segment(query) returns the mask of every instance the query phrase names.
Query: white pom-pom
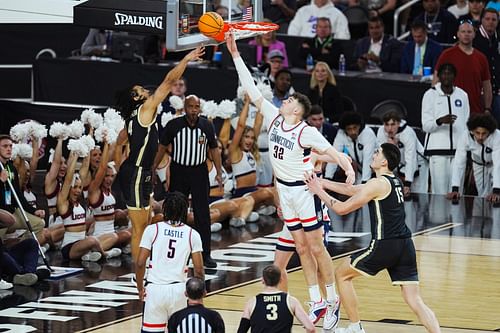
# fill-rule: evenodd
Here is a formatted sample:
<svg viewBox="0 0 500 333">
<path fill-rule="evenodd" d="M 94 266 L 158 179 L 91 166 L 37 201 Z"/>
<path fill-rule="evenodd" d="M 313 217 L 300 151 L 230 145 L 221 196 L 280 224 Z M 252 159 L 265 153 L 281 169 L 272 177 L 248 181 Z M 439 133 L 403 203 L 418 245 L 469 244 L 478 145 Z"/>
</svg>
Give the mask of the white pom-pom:
<svg viewBox="0 0 500 333">
<path fill-rule="evenodd" d="M 160 103 L 157 107 L 157 115 L 161 114 L 163 110 L 163 105 L 161 104 Z"/>
<path fill-rule="evenodd" d="M 174 118 L 174 115 L 172 113 L 168 112 L 164 112 L 161 117 L 161 126 L 164 127 L 165 127 L 168 122 Z"/>
<path fill-rule="evenodd" d="M 55 138 L 67 139 L 69 136 L 69 132 L 68 125 L 64 123 L 58 122 L 54 122 L 51 126 L 49 130 L 49 135 Z"/>
<path fill-rule="evenodd" d="M 69 132 L 69 136 L 73 138 L 80 138 L 83 134 L 85 130 L 83 123 L 84 122 L 82 122 L 78 120 L 74 120 L 71 124 L 68 125 Z"/>
<path fill-rule="evenodd" d="M 47 130 L 46 126 L 35 121 L 31 121 L 27 124 L 30 124 L 30 136 L 34 138 L 35 140 L 39 140 L 46 137 L 47 135 Z"/>
<path fill-rule="evenodd" d="M 106 128 L 105 134 L 100 133 L 100 136 L 106 135 L 106 140 L 109 144 L 113 144 L 117 139 L 119 133 L 123 128 L 125 124 L 124 120 L 118 112 L 112 108 L 108 108 L 104 115 L 104 126 L 102 126 Z M 96 137 L 97 139 L 97 132 Z"/>
<path fill-rule="evenodd" d="M 32 148 L 29 144 L 21 143 L 16 143 L 18 144 L 13 144 L 12 149 L 12 159 L 19 157 L 22 159 L 26 160 L 31 158 L 32 156 L 32 152 L 33 152 Z"/>
<path fill-rule="evenodd" d="M 24 123 L 17 124 L 11 128 L 10 133 L 10 135 L 14 141 L 18 142 L 22 142 L 23 141 L 27 138 L 29 137 L 30 126 L 29 126 L 28 122 Z"/>
<path fill-rule="evenodd" d="M 216 117 L 215 114 L 217 113 L 218 107 L 217 103 L 213 101 L 206 101 L 203 105 L 202 110 L 202 114 L 209 118 L 213 118 L 212 119 Z"/>
<path fill-rule="evenodd" d="M 98 128 L 94 131 L 94 137 L 97 142 L 103 142 L 106 137 L 108 130 L 106 127 L 107 126 L 102 126 Z"/>
<path fill-rule="evenodd" d="M 91 108 L 83 111 L 81 117 L 81 121 L 85 124 L 89 124 L 92 128 L 96 129 L 100 127 L 103 123 L 103 116 L 97 113 Z"/>
<path fill-rule="evenodd" d="M 215 116 L 220 118 L 222 119 L 226 119 L 231 118 L 232 115 L 236 113 L 236 105 L 235 101 L 231 101 L 227 99 L 223 100 L 219 103 L 217 112 Z"/>
<path fill-rule="evenodd" d="M 74 152 L 80 157 L 84 157 L 88 156 L 88 155 L 95 145 L 94 141 L 90 136 L 86 135 L 87 136 L 84 136 L 79 139 L 70 139 L 67 146 L 70 151 Z"/>
<path fill-rule="evenodd" d="M 245 89 L 241 86 L 239 86 L 237 90 L 237 98 L 243 100 L 244 98 L 245 93 L 246 93 Z"/>
<path fill-rule="evenodd" d="M 272 101 L 273 95 L 273 93 L 271 87 L 265 83 L 259 82 L 258 84 L 257 82 L 257 87 L 262 94 L 263 98 L 269 101 Z"/>
<path fill-rule="evenodd" d="M 170 105 L 176 110 L 180 110 L 184 108 L 184 102 L 179 96 L 173 95 L 169 98 Z"/>
</svg>

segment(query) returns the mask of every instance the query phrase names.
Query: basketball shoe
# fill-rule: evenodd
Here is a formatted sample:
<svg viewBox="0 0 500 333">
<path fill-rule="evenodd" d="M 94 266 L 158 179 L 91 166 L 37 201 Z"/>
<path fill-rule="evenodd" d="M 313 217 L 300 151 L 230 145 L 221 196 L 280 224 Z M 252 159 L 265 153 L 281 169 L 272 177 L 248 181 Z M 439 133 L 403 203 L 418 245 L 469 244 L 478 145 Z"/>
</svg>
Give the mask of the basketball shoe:
<svg viewBox="0 0 500 333">
<path fill-rule="evenodd" d="M 323 329 L 326 330 L 332 330 L 336 328 L 339 322 L 340 308 L 340 300 L 338 296 L 335 301 L 331 302 L 326 301 L 328 304 L 326 313 L 324 318 L 323 325 Z"/>
<path fill-rule="evenodd" d="M 313 324 L 315 324 L 324 316 L 327 311 L 327 309 L 328 303 L 324 300 L 319 301 L 321 302 L 306 302 L 309 306 L 309 317 Z"/>
<path fill-rule="evenodd" d="M 362 323 L 358 323 L 356 324 L 351 324 L 346 328 L 337 328 L 335 331 L 335 333 L 366 333 L 361 324 Z"/>
</svg>

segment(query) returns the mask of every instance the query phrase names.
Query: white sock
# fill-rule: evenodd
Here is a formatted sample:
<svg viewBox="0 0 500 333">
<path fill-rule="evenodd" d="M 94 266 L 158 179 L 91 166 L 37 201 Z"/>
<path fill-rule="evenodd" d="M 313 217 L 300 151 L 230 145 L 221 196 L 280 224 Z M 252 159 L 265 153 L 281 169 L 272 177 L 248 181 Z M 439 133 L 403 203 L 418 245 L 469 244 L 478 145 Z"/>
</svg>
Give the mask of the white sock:
<svg viewBox="0 0 500 333">
<path fill-rule="evenodd" d="M 327 295 L 326 296 L 327 301 L 331 302 L 335 302 L 337 295 L 335 288 L 335 284 L 329 284 L 325 285 Z"/>
<path fill-rule="evenodd" d="M 322 299 L 320 292 L 319 285 L 311 285 L 313 286 L 309 286 L 309 291 L 310 299 L 314 302 L 316 303 L 321 301 Z"/>
<path fill-rule="evenodd" d="M 351 322 L 348 327 L 351 328 L 352 328 L 353 331 L 357 332 L 362 330 L 363 329 L 360 321 L 356 322 Z"/>
</svg>

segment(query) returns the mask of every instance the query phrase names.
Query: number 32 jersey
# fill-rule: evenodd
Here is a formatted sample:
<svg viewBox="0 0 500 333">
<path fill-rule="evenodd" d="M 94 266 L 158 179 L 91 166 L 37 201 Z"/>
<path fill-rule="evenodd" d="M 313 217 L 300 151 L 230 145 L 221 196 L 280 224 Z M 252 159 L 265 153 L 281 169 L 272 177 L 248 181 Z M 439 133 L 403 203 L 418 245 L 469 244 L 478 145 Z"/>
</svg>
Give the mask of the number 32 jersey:
<svg viewBox="0 0 500 333">
<path fill-rule="evenodd" d="M 284 118 L 271 108 L 277 109 L 272 104 L 267 101 L 263 101 L 262 106 L 262 111 L 266 120 L 270 120 L 268 127 L 269 143 L 269 150 L 271 157 L 271 163 L 276 177 L 282 180 L 289 182 L 299 181 L 304 179 L 304 171 L 313 172 L 313 166 L 310 160 L 311 148 L 321 153 L 332 146 L 328 142 L 319 132 L 315 127 L 309 126 L 304 120 L 293 126 L 284 123 Z M 274 119 L 268 116 L 274 113 Z"/>
<path fill-rule="evenodd" d="M 185 224 L 173 225 L 163 221 L 148 226 L 145 230 L 141 240 L 140 247 L 151 251 L 150 260 L 150 264 L 147 277 L 148 282 L 155 284 L 169 284 L 173 282 L 182 282 L 186 281 L 187 275 L 186 267 L 190 254 L 202 251 L 202 245 L 201 238 L 198 232 Z"/>
</svg>

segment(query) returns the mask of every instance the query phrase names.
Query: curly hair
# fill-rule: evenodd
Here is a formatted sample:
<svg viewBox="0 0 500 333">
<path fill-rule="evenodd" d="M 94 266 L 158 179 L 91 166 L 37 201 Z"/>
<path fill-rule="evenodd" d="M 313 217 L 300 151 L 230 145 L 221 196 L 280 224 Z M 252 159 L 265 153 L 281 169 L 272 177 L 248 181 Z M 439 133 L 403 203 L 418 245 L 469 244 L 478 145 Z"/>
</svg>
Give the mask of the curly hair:
<svg viewBox="0 0 500 333">
<path fill-rule="evenodd" d="M 468 121 L 467 122 L 467 126 L 470 131 L 472 131 L 477 128 L 480 127 L 485 128 L 490 134 L 494 132 L 497 128 L 498 127 L 497 122 L 494 117 L 488 114 L 477 114 L 475 115 L 471 115 Z"/>
<path fill-rule="evenodd" d="M 182 192 L 174 191 L 176 192 L 166 193 L 162 208 L 165 221 L 170 221 L 174 224 L 182 223 L 186 223 L 187 219 L 188 205 L 188 201 L 186 196 Z"/>
</svg>

